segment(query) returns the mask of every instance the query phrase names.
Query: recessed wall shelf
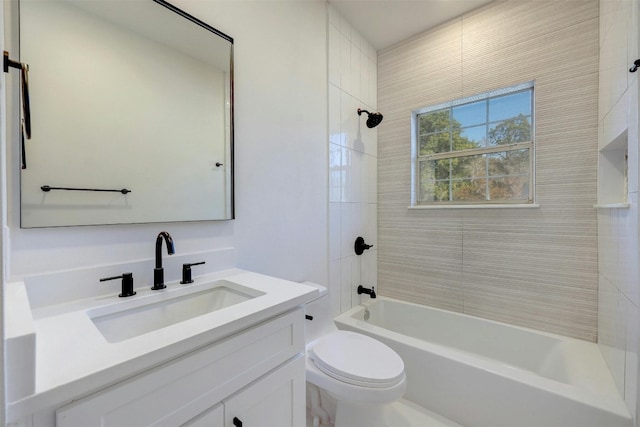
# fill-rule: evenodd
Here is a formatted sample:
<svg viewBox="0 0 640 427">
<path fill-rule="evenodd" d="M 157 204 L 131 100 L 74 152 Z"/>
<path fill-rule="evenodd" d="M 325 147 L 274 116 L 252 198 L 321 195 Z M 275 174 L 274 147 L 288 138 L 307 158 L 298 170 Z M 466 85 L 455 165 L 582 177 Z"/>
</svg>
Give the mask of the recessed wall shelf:
<svg viewBox="0 0 640 427">
<path fill-rule="evenodd" d="M 608 204 L 597 204 L 593 206 L 594 208 L 599 209 L 625 209 L 630 208 L 630 203 L 612 203 Z"/>
<path fill-rule="evenodd" d="M 598 203 L 593 207 L 602 208 L 623 208 L 628 207 L 627 191 L 628 181 L 628 159 L 627 150 L 628 144 L 627 129 L 619 135 L 605 146 L 599 151 L 598 166 Z"/>
</svg>

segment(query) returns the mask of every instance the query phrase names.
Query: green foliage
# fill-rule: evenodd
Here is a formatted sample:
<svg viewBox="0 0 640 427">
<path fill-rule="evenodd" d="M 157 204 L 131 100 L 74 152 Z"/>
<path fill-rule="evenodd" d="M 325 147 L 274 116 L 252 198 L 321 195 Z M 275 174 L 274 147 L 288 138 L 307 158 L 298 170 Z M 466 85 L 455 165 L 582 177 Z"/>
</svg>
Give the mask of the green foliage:
<svg viewBox="0 0 640 427">
<path fill-rule="evenodd" d="M 489 131 L 488 138 L 489 145 L 504 145 L 522 142 L 526 142 L 531 140 L 531 126 L 527 117 L 521 114 L 519 116 L 503 121 L 494 128 Z"/>
</svg>

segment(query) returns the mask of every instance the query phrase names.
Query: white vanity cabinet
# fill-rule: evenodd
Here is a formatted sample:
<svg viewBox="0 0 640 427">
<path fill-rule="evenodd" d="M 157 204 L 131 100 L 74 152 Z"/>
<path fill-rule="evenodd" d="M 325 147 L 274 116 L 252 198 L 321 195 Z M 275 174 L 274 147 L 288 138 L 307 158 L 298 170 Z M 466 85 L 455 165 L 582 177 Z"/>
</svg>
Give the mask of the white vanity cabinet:
<svg viewBox="0 0 640 427">
<path fill-rule="evenodd" d="M 305 357 L 301 355 L 286 365 L 255 382 L 245 389 L 224 401 L 225 427 L 302 427 L 306 424 L 305 403 Z"/>
<path fill-rule="evenodd" d="M 298 308 L 187 354 L 89 395 L 56 410 L 56 427 L 135 427 L 150 426 L 233 427 L 238 424 L 247 427 L 298 427 L 304 425 L 305 390 L 304 385 L 304 313 Z"/>
<path fill-rule="evenodd" d="M 182 427 L 224 427 L 224 407 L 221 402 L 213 407 L 184 424 Z"/>
</svg>

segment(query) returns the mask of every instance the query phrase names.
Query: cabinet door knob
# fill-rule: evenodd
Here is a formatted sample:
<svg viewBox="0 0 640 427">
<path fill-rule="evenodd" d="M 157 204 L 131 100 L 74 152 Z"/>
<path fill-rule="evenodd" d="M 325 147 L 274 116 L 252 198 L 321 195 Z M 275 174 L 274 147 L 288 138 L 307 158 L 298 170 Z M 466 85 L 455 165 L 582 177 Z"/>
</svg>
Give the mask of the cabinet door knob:
<svg viewBox="0 0 640 427">
<path fill-rule="evenodd" d="M 242 421 L 236 417 L 234 417 L 232 421 L 233 425 L 236 427 L 242 427 L 243 425 Z"/>
</svg>

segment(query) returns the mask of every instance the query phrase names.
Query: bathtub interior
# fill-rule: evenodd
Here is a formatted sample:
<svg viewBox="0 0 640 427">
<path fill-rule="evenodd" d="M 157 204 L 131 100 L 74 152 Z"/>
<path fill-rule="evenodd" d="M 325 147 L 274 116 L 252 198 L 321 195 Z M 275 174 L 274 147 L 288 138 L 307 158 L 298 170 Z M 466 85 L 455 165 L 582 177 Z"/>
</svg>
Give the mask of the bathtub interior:
<svg viewBox="0 0 640 427">
<path fill-rule="evenodd" d="M 592 343 L 519 327 L 463 314 L 386 298 L 379 298 L 375 301 L 352 309 L 335 319 L 338 324 L 346 319 L 361 322 L 361 326 L 373 325 L 390 332 L 469 355 L 533 373 L 545 378 L 599 392 L 613 393 L 617 390 L 598 348 Z M 364 320 L 366 310 L 368 321 Z"/>
<path fill-rule="evenodd" d="M 568 427 L 631 427 L 633 420 L 616 386 L 596 344 L 495 322 L 470 316 L 383 297 L 348 310 L 334 319 L 339 329 L 351 330 L 372 336 L 393 348 L 404 359 L 408 385 L 405 399 L 468 427 Z"/>
</svg>

